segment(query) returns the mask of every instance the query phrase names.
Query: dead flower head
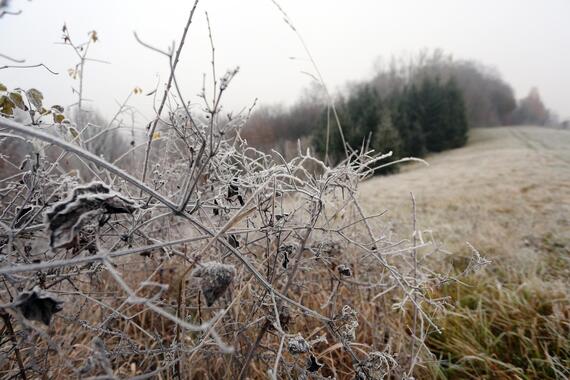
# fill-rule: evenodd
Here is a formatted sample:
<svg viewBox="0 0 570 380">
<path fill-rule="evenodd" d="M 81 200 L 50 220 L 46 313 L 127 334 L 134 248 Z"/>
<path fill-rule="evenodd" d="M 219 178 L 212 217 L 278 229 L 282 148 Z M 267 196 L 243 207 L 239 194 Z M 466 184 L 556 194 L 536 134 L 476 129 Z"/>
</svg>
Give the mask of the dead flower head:
<svg viewBox="0 0 570 380">
<path fill-rule="evenodd" d="M 356 328 L 358 327 L 357 312 L 349 306 L 345 305 L 340 313 L 334 318 L 333 322 L 337 332 L 341 337 L 343 339 L 350 342 L 354 341 L 356 338 Z"/>
<path fill-rule="evenodd" d="M 208 306 L 211 306 L 226 290 L 232 282 L 235 276 L 236 271 L 234 266 L 212 261 L 212 262 L 203 263 L 201 267 L 195 269 L 192 273 L 193 277 L 200 277 L 201 279 L 200 285 Z"/>
</svg>

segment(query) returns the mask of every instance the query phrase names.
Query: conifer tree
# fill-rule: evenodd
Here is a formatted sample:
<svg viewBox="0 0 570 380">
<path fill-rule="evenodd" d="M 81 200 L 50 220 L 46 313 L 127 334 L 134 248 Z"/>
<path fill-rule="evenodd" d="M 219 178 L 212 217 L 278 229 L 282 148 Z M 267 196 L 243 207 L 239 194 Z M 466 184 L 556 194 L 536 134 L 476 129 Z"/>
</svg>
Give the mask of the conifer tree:
<svg viewBox="0 0 570 380">
<path fill-rule="evenodd" d="M 401 151 L 401 156 L 410 156 L 421 157 L 426 153 L 425 142 L 425 136 L 419 120 L 420 108 L 418 89 L 413 85 L 404 90 L 396 99 L 394 109 L 396 110 L 393 114 L 393 124 L 398 130 L 400 134 L 402 142 Z"/>
<path fill-rule="evenodd" d="M 385 154 L 391 151 L 393 160 L 401 157 L 402 141 L 399 133 L 392 123 L 391 111 L 387 108 L 382 112 L 380 124 L 378 125 L 373 138 L 373 143 L 372 145 L 376 152 Z M 389 166 L 379 172 L 383 173 L 397 171 L 397 166 Z"/>
<path fill-rule="evenodd" d="M 420 97 L 419 120 L 426 137 L 426 147 L 428 151 L 435 152 L 439 152 L 447 148 L 446 136 L 450 129 L 448 115 L 446 114 L 447 100 L 439 79 L 433 80 L 426 77 L 422 83 L 420 90 Z"/>
<path fill-rule="evenodd" d="M 453 78 L 447 82 L 444 90 L 447 96 L 447 108 L 446 113 L 448 116 L 448 123 L 449 133 L 446 137 L 447 144 L 447 148 L 455 148 L 463 146 L 466 143 L 468 135 L 468 124 L 463 96 L 455 80 Z"/>
<path fill-rule="evenodd" d="M 345 134 L 348 142 L 353 149 L 357 149 L 376 129 L 380 122 L 380 116 L 381 102 L 375 90 L 368 84 L 358 88 L 347 101 L 347 112 L 349 120 L 348 124 L 344 126 Z"/>
</svg>

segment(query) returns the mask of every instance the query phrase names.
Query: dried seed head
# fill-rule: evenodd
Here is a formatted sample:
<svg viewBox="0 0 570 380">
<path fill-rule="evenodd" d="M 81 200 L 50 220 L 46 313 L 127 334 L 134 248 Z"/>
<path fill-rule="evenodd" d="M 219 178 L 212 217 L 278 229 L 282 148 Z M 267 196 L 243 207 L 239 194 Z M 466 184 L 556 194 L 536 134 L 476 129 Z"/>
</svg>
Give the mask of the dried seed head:
<svg viewBox="0 0 570 380">
<path fill-rule="evenodd" d="M 348 277 L 352 276 L 352 271 L 349 266 L 345 265 L 346 264 L 342 264 L 338 266 L 337 269 L 340 275 Z"/>
<path fill-rule="evenodd" d="M 201 290 L 206 300 L 207 305 L 210 306 L 223 294 L 232 282 L 236 273 L 235 267 L 233 265 L 229 265 L 217 262 L 207 262 L 192 272 L 193 277 L 201 277 Z"/>
<path fill-rule="evenodd" d="M 371 352 L 365 360 L 361 362 L 358 368 L 356 380 L 382 380 L 388 375 L 392 366 L 396 366 L 397 362 L 389 354 L 381 352 Z"/>
<path fill-rule="evenodd" d="M 317 256 L 332 257 L 340 256 L 342 248 L 338 242 L 330 241 L 323 241 L 316 244 L 312 247 L 315 252 Z"/>
<path fill-rule="evenodd" d="M 293 244 L 287 244 L 280 246 L 277 253 L 283 256 L 282 263 L 283 269 L 287 269 L 289 261 L 290 261 L 289 257 L 297 248 L 297 246 Z"/>
<path fill-rule="evenodd" d="M 309 352 L 310 348 L 310 346 L 308 342 L 299 334 L 298 335 L 289 339 L 288 344 L 288 349 L 291 354 L 299 354 Z"/>
<path fill-rule="evenodd" d="M 357 319 L 357 312 L 347 305 L 345 305 L 339 315 L 335 316 L 333 322 L 336 329 L 341 338 L 347 341 L 351 342 L 356 339 L 356 329 L 359 325 Z"/>
<path fill-rule="evenodd" d="M 56 313 L 62 310 L 63 306 L 62 307 L 63 302 L 57 299 L 55 296 L 48 292 L 42 290 L 38 287 L 36 287 L 31 291 L 29 291 L 19 294 L 12 306 L 14 308 L 20 312 L 26 319 L 39 321 L 49 326 L 52 316 Z"/>
</svg>

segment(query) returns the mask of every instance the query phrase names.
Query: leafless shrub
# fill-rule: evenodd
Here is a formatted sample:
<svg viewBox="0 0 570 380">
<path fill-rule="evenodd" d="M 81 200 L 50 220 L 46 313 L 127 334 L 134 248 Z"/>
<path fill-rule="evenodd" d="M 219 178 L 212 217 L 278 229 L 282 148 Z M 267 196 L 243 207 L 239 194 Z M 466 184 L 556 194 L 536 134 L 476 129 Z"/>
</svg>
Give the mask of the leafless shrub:
<svg viewBox="0 0 570 380">
<path fill-rule="evenodd" d="M 407 239 L 393 242 L 375 220 L 385 214 L 366 215 L 358 199 L 358 184 L 388 157 L 365 151 L 354 152 L 347 147 L 347 158 L 332 168 L 299 147 L 297 156 L 288 162 L 277 153 L 271 156 L 247 145 L 240 133 L 250 113 L 221 116 L 221 97 L 237 70 L 230 70 L 219 80 L 213 64 L 211 97 L 202 89 L 203 112 L 191 111 L 177 84 L 175 67 L 197 3 L 192 9 L 178 49 L 166 51 L 141 43 L 167 58 L 172 71 L 155 119 L 149 127 L 144 158 L 128 172 L 85 149 L 80 133 L 69 140 L 45 132 L 36 124 L 25 125 L 0 117 L 0 132 L 5 138 L 31 140 L 34 150 L 30 165 L 22 165 L 16 174 L 0 179 L 0 274 L 3 286 L 0 292 L 0 311 L 7 327 L 17 320 L 18 329 L 6 328 L 10 339 L 0 341 L 1 371 L 6 376 L 38 377 L 48 372 L 57 378 L 93 376 L 108 378 L 205 378 L 287 377 L 316 378 L 339 376 L 338 367 L 353 377 L 379 379 L 389 376 L 396 363 L 411 375 L 420 358 L 429 355 L 422 343 L 427 333 L 438 331 L 430 310 L 441 301 L 429 299 L 429 289 L 441 283 L 430 269 L 427 257 L 438 249 L 428 242 Z M 76 177 L 56 169 L 65 155 L 84 162 L 97 182 L 82 186 Z M 17 310 L 26 318 L 51 324 L 45 331 L 18 319 Z M 403 313 L 402 326 L 389 326 L 387 316 L 397 312 Z M 65 152 L 54 160 L 43 153 L 52 144 Z M 377 316 L 384 318 L 381 335 L 377 326 L 369 324 Z M 379 351 L 408 352 L 400 360 Z M 407 322 L 407 314 L 414 315 L 414 324 Z M 56 122 L 47 128 L 58 128 L 62 123 Z M 165 108 L 167 96 L 172 109 Z M 307 170 L 309 164 L 320 170 Z"/>
</svg>

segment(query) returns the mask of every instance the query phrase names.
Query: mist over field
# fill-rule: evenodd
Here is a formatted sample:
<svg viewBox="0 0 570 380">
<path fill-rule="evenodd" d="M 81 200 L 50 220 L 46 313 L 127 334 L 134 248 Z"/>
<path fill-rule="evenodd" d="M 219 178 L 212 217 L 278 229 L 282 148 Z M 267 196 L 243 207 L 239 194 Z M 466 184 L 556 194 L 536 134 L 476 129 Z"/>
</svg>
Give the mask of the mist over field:
<svg viewBox="0 0 570 380">
<path fill-rule="evenodd" d="M 351 4 L 339 1 L 211 0 L 151 2 L 0 0 L 0 341 L 0 379 L 566 379 L 570 378 L 570 56 L 567 1 L 362 1 Z"/>
</svg>

